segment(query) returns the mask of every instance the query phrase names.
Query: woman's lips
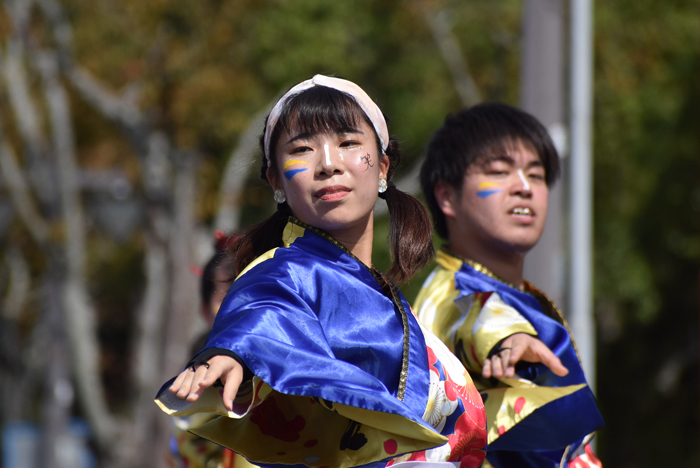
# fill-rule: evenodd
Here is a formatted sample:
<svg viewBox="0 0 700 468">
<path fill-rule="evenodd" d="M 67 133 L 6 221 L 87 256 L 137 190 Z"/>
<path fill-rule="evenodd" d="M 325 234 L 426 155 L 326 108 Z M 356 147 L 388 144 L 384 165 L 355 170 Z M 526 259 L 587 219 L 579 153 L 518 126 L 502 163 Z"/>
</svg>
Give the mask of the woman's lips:
<svg viewBox="0 0 700 468">
<path fill-rule="evenodd" d="M 336 201 L 341 199 L 345 197 L 350 191 L 350 189 L 344 186 L 331 186 L 318 190 L 314 195 L 321 200 L 326 201 Z"/>
</svg>

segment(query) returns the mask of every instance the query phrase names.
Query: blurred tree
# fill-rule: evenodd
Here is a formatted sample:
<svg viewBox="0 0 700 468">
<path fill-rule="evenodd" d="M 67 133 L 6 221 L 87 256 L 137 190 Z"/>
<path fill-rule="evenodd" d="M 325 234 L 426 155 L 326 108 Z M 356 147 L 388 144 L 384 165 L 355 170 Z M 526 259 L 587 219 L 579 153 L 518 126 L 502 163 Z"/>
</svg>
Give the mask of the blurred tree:
<svg viewBox="0 0 700 468">
<path fill-rule="evenodd" d="M 361 82 L 393 119 L 392 130 L 408 136 L 406 162 L 416 161 L 428 134 L 449 110 L 460 106 L 449 72 L 435 46 L 429 20 L 439 9 L 421 2 L 365 2 L 359 5 L 324 1 L 282 2 L 90 2 L 83 0 L 5 0 L 2 13 L 3 69 L 2 148 L 2 178 L 16 215 L 5 257 L 7 313 L 3 313 L 10 345 L 3 347 L 2 373 L 18 377 L 18 385 L 3 387 L 3 421 L 42 414 L 47 436 L 44 466 L 61 466 L 55 450 L 68 417 L 76 411 L 89 421 L 102 466 L 160 466 L 168 424 L 151 402 L 153 391 L 184 364 L 196 306 L 196 278 L 188 272 L 194 260 L 195 233 L 216 216 L 215 226 L 231 229 L 256 220 L 273 207 L 267 191 L 255 181 L 254 142 L 270 100 L 290 85 L 317 72 L 338 74 Z M 34 285 L 42 285 L 42 300 L 26 297 Z M 388 256 L 386 245 L 379 240 L 378 258 Z M 229 159 L 229 146 L 240 136 L 239 144 Z M 79 406 L 72 408 L 72 381 Z"/>
</svg>

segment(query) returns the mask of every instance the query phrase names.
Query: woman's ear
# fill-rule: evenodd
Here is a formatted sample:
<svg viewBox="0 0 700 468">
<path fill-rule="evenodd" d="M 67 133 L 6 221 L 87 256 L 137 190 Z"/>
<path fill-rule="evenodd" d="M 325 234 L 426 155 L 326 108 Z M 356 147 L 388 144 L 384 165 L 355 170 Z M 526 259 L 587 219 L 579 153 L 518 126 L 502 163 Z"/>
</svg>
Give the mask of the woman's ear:
<svg viewBox="0 0 700 468">
<path fill-rule="evenodd" d="M 267 179 L 273 190 L 273 191 L 279 189 L 277 188 L 281 188 L 278 185 L 278 180 L 275 171 L 268 167 L 266 171 L 266 175 Z"/>
<path fill-rule="evenodd" d="M 382 178 L 387 179 L 388 172 L 390 167 L 390 160 L 388 156 L 384 154 L 380 158 L 379 164 L 380 168 L 379 177 Z"/>
<path fill-rule="evenodd" d="M 443 181 L 436 183 L 434 190 L 434 195 L 438 205 L 445 216 L 451 218 L 456 218 L 456 203 L 458 194 L 455 188 L 451 185 Z"/>
</svg>

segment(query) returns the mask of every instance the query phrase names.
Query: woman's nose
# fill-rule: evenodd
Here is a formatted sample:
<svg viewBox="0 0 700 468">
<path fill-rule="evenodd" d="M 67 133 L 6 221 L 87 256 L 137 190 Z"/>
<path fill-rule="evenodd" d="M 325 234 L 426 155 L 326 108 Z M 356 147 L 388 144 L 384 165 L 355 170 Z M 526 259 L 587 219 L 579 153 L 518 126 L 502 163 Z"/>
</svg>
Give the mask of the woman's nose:
<svg viewBox="0 0 700 468">
<path fill-rule="evenodd" d="M 323 173 L 329 175 L 336 173 L 341 173 L 343 169 L 342 156 L 336 147 L 327 142 L 323 144 L 323 152 L 321 155 L 319 167 L 322 174 Z"/>
</svg>

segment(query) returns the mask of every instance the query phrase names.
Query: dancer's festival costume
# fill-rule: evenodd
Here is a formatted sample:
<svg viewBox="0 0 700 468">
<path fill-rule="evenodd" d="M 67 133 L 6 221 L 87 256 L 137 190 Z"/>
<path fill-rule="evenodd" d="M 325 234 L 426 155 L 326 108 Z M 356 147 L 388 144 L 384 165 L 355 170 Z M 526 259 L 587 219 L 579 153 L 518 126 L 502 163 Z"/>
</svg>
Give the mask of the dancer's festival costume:
<svg viewBox="0 0 700 468">
<path fill-rule="evenodd" d="M 469 370 L 483 398 L 487 413 L 488 429 L 487 457 L 484 467 L 504 468 L 509 467 L 562 467 L 585 468 L 602 466 L 588 444 L 592 433 L 603 424 L 595 399 L 587 383 L 572 339 L 563 316 L 552 302 L 538 289 L 525 281 L 522 291 L 500 279 L 478 263 L 462 259 L 443 248 L 437 254 L 437 267 L 426 280 L 414 305 L 421 321 L 447 345 Z M 570 372 L 565 377 L 558 377 L 542 364 L 517 363 L 515 379 L 485 379 L 481 376 L 483 363 L 497 351 L 501 342 L 514 333 L 526 333 L 537 337 L 552 350 Z"/>
<path fill-rule="evenodd" d="M 486 440 L 485 414 L 481 398 L 464 367 L 433 334 L 422 328 L 400 292 L 375 269 L 369 268 L 328 235 L 291 217 L 283 233 L 283 247 L 273 249 L 252 262 L 237 278 L 221 308 L 201 356 L 230 353 L 236 355 L 253 376 L 240 387 L 231 413 L 223 407 L 220 386 L 209 387 L 195 404 L 177 398 L 163 386 L 156 400 L 163 410 L 175 416 L 201 415 L 204 423 L 189 430 L 244 455 L 249 461 L 266 466 L 315 467 L 387 466 L 478 467 L 484 461 Z"/>
</svg>

